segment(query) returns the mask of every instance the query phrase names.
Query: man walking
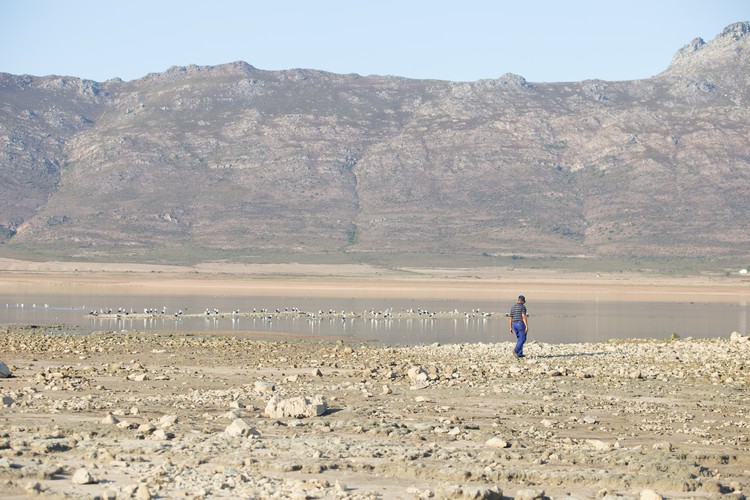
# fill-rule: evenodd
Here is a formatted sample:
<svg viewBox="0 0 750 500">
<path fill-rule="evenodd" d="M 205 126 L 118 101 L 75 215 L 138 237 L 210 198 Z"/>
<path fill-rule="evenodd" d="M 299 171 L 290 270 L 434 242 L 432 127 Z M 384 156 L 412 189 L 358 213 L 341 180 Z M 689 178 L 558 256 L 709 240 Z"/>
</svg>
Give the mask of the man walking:
<svg viewBox="0 0 750 500">
<path fill-rule="evenodd" d="M 512 306 L 509 317 L 509 322 L 510 332 L 515 335 L 517 339 L 517 343 L 514 349 L 514 355 L 518 358 L 524 358 L 523 347 L 527 337 L 528 331 L 527 311 L 525 305 L 525 296 L 521 295 L 518 298 L 517 303 Z"/>
</svg>

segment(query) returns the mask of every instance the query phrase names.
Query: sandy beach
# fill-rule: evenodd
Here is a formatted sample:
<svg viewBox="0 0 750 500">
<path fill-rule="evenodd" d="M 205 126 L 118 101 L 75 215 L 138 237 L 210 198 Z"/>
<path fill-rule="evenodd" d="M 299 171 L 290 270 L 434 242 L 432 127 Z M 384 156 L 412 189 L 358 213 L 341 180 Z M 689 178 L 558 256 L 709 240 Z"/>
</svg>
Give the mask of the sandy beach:
<svg viewBox="0 0 750 500">
<path fill-rule="evenodd" d="M 192 332 L 101 332 L 89 335 L 64 335 L 18 325 L 1 326 L 0 375 L 10 371 L 10 377 L 0 379 L 0 481 L 3 498 L 567 498 L 742 498 L 750 488 L 750 430 L 747 362 L 750 346 L 744 331 L 716 339 L 636 340 L 557 345 L 530 341 L 524 361 L 511 356 L 511 342 L 393 347 L 322 338 L 279 339 L 272 336 Z M 190 268 L 0 261 L 0 290 L 71 292 L 93 286 L 100 292 L 194 293 L 210 289 L 212 293 L 288 295 L 295 290 L 333 296 L 343 293 L 376 296 L 477 297 L 507 301 L 521 286 L 528 295 L 547 297 L 611 293 L 621 297 L 699 297 L 720 302 L 748 296 L 748 283 L 736 277 L 669 278 L 652 276 L 596 275 L 498 269 L 464 270 L 387 270 L 358 266 L 237 266 L 216 264 Z"/>
</svg>

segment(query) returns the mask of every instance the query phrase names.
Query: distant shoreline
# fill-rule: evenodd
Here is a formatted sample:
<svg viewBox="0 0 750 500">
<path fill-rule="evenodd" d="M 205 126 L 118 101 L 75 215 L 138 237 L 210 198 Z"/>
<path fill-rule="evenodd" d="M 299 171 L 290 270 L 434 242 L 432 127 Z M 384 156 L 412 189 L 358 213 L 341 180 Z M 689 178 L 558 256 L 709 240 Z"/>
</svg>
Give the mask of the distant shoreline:
<svg viewBox="0 0 750 500">
<path fill-rule="evenodd" d="M 112 263 L 32 262 L 0 258 L 0 293 L 34 294 L 39 293 L 74 295 L 79 293 L 153 295 L 280 296 L 417 298 L 424 299 L 505 300 L 523 292 L 531 300 L 568 300 L 673 301 L 732 302 L 750 299 L 750 278 L 742 276 L 694 276 L 678 277 L 629 273 L 596 273 L 498 268 L 411 268 L 387 269 L 364 265 L 251 264 L 210 263 L 193 266 L 176 266 Z"/>
</svg>

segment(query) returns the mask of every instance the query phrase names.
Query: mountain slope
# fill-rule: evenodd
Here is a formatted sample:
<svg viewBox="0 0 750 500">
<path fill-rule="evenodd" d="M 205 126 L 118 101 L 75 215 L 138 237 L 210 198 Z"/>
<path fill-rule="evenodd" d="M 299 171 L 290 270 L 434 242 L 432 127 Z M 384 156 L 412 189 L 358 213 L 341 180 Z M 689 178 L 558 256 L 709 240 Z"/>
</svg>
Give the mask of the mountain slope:
<svg viewBox="0 0 750 500">
<path fill-rule="evenodd" d="M 648 80 L 618 82 L 594 81 L 536 84 L 514 75 L 468 83 L 335 74 L 309 70 L 263 71 L 241 62 L 212 67 L 177 67 L 133 81 L 88 82 L 72 78 L 1 75 L 0 157 L 0 233 L 6 237 L 0 249 L 59 253 L 78 258 L 149 258 L 158 254 L 177 259 L 223 252 L 234 257 L 285 253 L 365 255 L 406 252 L 445 255 L 582 255 L 715 257 L 748 255 L 750 238 L 743 222 L 750 210 L 750 155 L 748 99 L 748 23 L 736 23 L 707 44 L 698 38 L 677 52 L 668 70 Z"/>
</svg>

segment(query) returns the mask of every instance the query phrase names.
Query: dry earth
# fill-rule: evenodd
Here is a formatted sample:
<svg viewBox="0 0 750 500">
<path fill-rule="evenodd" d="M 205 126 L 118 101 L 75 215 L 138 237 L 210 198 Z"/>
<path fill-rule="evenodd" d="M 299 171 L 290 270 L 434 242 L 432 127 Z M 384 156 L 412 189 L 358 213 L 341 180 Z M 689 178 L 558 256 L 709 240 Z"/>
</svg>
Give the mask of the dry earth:
<svg viewBox="0 0 750 500">
<path fill-rule="evenodd" d="M 165 333 L 109 332 L 72 336 L 19 328 L 2 329 L 2 356 L 13 376 L 0 380 L 0 484 L 5 498 L 609 498 L 743 498 L 750 487 L 749 343 L 744 336 L 711 340 L 635 341 L 563 345 L 529 343 L 526 361 L 511 357 L 511 343 L 390 347 L 314 339 L 283 340 Z M 313 398 L 322 395 L 326 406 L 302 405 L 307 415 L 266 415 L 269 399 Z"/>
</svg>

